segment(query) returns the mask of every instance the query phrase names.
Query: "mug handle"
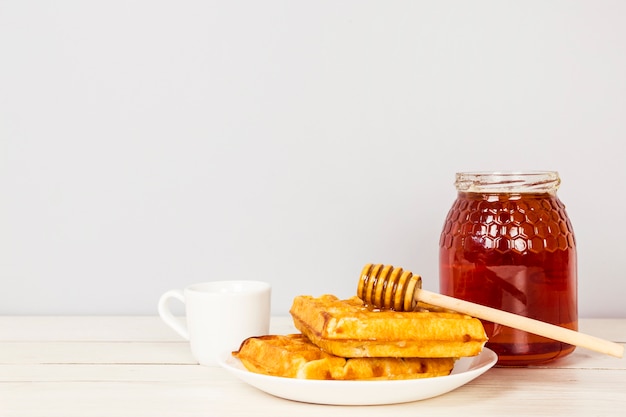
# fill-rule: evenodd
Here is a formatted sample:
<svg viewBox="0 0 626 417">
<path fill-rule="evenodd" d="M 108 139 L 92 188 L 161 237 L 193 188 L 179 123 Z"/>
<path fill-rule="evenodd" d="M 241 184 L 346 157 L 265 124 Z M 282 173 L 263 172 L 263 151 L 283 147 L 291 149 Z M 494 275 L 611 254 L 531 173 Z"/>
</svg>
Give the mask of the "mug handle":
<svg viewBox="0 0 626 417">
<path fill-rule="evenodd" d="M 178 299 L 180 301 L 185 305 L 185 298 L 182 290 L 175 289 L 165 292 L 160 298 L 158 304 L 158 311 L 161 319 L 177 333 L 185 339 L 189 341 L 189 333 L 185 325 L 182 324 L 172 313 L 169 307 L 168 302 L 170 298 Z"/>
</svg>

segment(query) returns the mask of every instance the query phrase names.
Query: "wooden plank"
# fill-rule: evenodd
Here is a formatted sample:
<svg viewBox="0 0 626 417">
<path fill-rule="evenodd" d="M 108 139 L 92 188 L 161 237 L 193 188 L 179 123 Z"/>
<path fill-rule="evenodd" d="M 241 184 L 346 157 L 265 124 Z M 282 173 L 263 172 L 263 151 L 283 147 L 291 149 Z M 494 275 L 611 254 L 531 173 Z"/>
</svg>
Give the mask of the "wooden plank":
<svg viewBox="0 0 626 417">
<path fill-rule="evenodd" d="M 471 389 L 478 399 L 497 395 L 498 401 L 505 402 L 510 406 L 504 408 L 502 414 L 497 413 L 497 409 L 490 410 L 494 415 L 540 415 L 551 416 L 564 415 L 587 416 L 593 415 L 612 416 L 623 415 L 623 411 L 626 406 L 626 396 L 624 396 L 624 387 L 626 383 L 626 373 L 620 370 L 586 369 L 544 369 L 494 368 L 473 383 Z"/>
<path fill-rule="evenodd" d="M 316 416 L 331 411 L 333 415 L 366 417 L 388 412 L 396 417 L 421 415 L 438 416 L 478 415 L 537 416 L 620 416 L 625 409 L 626 361 L 579 349 L 572 355 L 543 367 L 525 368 L 494 368 L 468 385 L 443 396 L 420 402 L 381 407 L 332 407 L 291 402 L 270 396 L 241 382 L 219 367 L 203 367 L 195 364 L 186 341 L 180 339 L 156 317 L 21 317 L 17 319 L 5 316 L 0 318 L 0 416 L 6 416 L 144 416 L 162 415 L 175 416 L 248 416 L 254 414 L 278 416 Z M 622 343 L 626 341 L 626 319 L 581 319 L 581 331 Z M 272 319 L 272 333 L 289 333 L 295 331 L 289 316 Z"/>
<path fill-rule="evenodd" d="M 5 342 L 0 344 L 0 364 L 152 364 L 196 364 L 187 342 L 16 342 Z M 595 352 L 579 348 L 573 354 L 562 359 L 539 367 L 554 368 L 616 369 L 626 369 L 626 360 L 612 357 Z"/>
<path fill-rule="evenodd" d="M 157 316 L 0 316 L 0 338 L 4 341 L 104 341 L 181 341 L 182 339 L 168 327 Z"/>
<path fill-rule="evenodd" d="M 160 320 L 159 316 L 0 316 L 0 341 L 133 341 L 140 342 L 144 341 L 179 342 L 184 340 Z M 296 331 L 289 316 L 272 317 L 270 330 L 274 333 L 282 334 Z"/>
<path fill-rule="evenodd" d="M 614 416 L 623 415 L 626 399 L 622 393 L 626 375 L 622 372 L 605 370 L 592 371 L 532 369 L 497 369 L 491 371 L 467 385 L 445 395 L 425 401 L 382 407 L 334 407 L 302 404 L 273 397 L 246 385 L 225 374 L 223 379 L 203 381 L 196 376 L 187 378 L 170 377 L 164 372 L 162 381 L 111 382 L 107 381 L 27 382 L 0 383 L 0 415 L 62 417 L 102 415 L 111 416 L 132 415 L 137 417 L 153 415 L 218 416 L 268 415 L 277 416 L 317 416 L 329 412 L 337 416 L 377 417 L 384 413 L 396 417 L 422 415 L 435 416 L 479 415 L 534 416 L 587 416 L 591 415 Z"/>
<path fill-rule="evenodd" d="M 214 381 L 227 379 L 227 374 L 219 367 L 202 366 L 194 364 L 173 364 L 169 365 L 155 364 L 48 364 L 44 365 L 0 365 L 0 382 L 107 382 L 120 381 L 125 382 L 176 381 Z"/>
<path fill-rule="evenodd" d="M 196 364 L 187 342 L 41 342 L 5 342 L 0 345 L 0 364 L 137 364 Z"/>
</svg>

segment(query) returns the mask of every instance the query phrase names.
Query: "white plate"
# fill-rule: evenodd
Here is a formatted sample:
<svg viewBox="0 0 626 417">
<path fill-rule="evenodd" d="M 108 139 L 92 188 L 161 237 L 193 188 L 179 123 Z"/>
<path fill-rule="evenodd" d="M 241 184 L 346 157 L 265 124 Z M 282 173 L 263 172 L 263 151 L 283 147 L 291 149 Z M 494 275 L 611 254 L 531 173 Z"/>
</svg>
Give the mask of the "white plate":
<svg viewBox="0 0 626 417">
<path fill-rule="evenodd" d="M 232 357 L 230 353 L 223 354 L 218 361 L 221 366 L 243 381 L 265 392 L 275 396 L 291 400 L 310 403 L 337 405 L 375 405 L 400 403 L 421 400 L 434 397 L 451 391 L 471 381 L 495 365 L 498 356 L 488 348 L 484 348 L 479 356 L 462 358 L 457 361 L 450 375 L 431 378 L 404 380 L 374 381 L 356 381 L 310 380 L 278 377 L 259 374 L 248 371 L 238 359 Z"/>
</svg>

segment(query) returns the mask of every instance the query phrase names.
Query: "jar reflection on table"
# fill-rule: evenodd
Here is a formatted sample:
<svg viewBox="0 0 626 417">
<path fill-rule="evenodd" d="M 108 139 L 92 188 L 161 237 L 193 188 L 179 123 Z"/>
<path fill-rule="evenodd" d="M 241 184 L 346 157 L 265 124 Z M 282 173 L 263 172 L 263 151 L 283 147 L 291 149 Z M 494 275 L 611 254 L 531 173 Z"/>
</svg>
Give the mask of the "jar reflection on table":
<svg viewBox="0 0 626 417">
<path fill-rule="evenodd" d="M 440 239 L 440 293 L 566 327 L 573 330 L 578 330 L 577 287 L 577 263 L 574 233 L 564 205 L 555 194 L 561 181 L 557 172 L 517 173 L 460 173 L 456 175 L 457 198 L 447 216 Z M 575 350 L 573 346 L 490 322 L 482 321 L 490 341 L 486 345 L 499 355 L 499 365 L 522 366 L 546 362 L 566 355 Z"/>
</svg>

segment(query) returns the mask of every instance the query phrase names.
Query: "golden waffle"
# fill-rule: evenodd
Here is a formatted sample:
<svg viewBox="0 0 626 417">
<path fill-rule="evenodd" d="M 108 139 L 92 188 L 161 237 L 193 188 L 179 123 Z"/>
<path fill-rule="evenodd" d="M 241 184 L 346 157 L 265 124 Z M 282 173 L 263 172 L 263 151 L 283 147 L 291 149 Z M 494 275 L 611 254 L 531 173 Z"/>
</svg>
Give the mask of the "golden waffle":
<svg viewBox="0 0 626 417">
<path fill-rule="evenodd" d="M 406 359 L 398 358 L 361 358 L 347 359 L 335 356 L 323 351 L 301 334 L 291 335 L 269 335 L 249 338 L 244 341 L 238 351 L 233 353 L 249 371 L 267 375 L 295 378 L 325 380 L 377 380 L 422 378 L 449 375 L 456 361 L 452 358 L 434 358 L 430 359 L 410 358 Z"/>
<path fill-rule="evenodd" d="M 367 308 L 357 296 L 343 301 L 332 295 L 326 295 L 316 298 L 310 296 L 302 295 L 294 298 L 290 312 L 293 318 L 295 327 L 323 350 L 337 356 L 349 358 L 361 357 L 432 358 L 474 356 L 480 353 L 487 339 L 484 329 L 480 320 L 460 313 L 440 311 L 436 312 L 428 311 L 399 312 L 387 310 L 375 310 Z"/>
</svg>

